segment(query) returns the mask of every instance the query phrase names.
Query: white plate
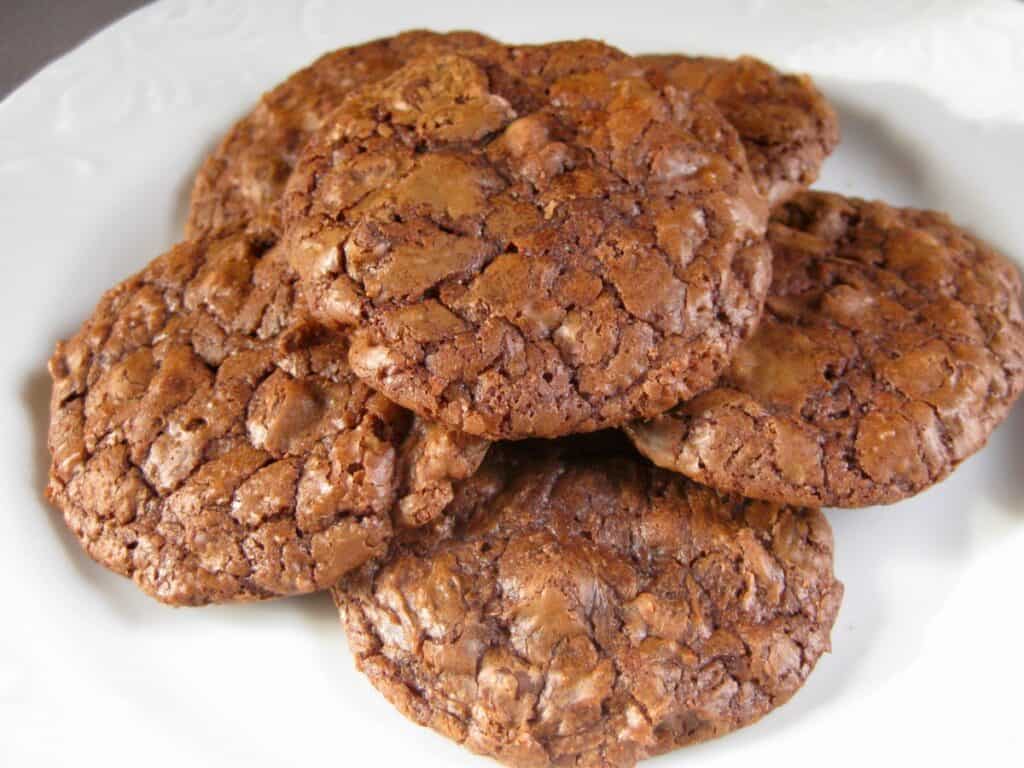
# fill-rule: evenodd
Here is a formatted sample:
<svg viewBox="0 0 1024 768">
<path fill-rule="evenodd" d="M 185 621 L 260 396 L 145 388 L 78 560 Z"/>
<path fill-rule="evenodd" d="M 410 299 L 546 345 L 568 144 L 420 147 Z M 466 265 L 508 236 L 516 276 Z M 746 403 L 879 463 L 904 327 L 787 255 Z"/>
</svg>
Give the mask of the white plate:
<svg viewBox="0 0 1024 768">
<path fill-rule="evenodd" d="M 395 2 L 350 6 L 328 0 L 303 2 L 162 2 L 129 17 L 52 65 L 0 105 L 0 191 L 2 400 L 0 570 L 5 595 L 0 620 L 0 765 L 206 766 L 351 765 L 483 766 L 490 764 L 401 719 L 354 670 L 326 596 L 239 607 L 170 611 L 88 560 L 41 497 L 47 465 L 44 435 L 49 384 L 44 365 L 55 341 L 76 329 L 104 290 L 167 248 L 179 236 L 190 179 L 203 154 L 259 93 L 323 50 L 416 26 L 475 27 L 512 41 L 595 35 L 631 50 L 747 51 L 814 74 L 840 109 L 845 138 L 819 185 L 839 191 L 946 210 L 1021 261 L 1024 257 L 1024 4 L 1008 2 L 734 2 L 581 4 L 576 13 L 552 0 L 498 4 Z M 834 649 L 790 705 L 740 734 L 660 759 L 655 765 L 748 766 L 860 766 L 866 763 L 1021 765 L 1022 634 L 1021 571 L 1024 566 L 1024 408 L 1018 408 L 985 450 L 939 487 L 895 507 L 830 513 L 837 540 L 837 568 L 848 592 L 833 638 Z"/>
</svg>

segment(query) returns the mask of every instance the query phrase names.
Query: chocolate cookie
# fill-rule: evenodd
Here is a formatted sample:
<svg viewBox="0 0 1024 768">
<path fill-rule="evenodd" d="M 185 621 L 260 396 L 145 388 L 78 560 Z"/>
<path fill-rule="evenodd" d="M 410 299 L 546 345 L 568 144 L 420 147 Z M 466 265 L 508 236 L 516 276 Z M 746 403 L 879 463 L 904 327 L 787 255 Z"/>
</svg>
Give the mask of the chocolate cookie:
<svg viewBox="0 0 1024 768">
<path fill-rule="evenodd" d="M 650 422 L 628 428 L 638 448 L 655 462 L 721 489 L 785 503 L 860 506 L 898 501 L 939 481 L 984 444 L 1024 387 L 1024 334 L 1020 276 L 1013 264 L 939 214 L 807 191 L 776 211 L 768 236 L 775 254 L 773 283 L 759 330 L 741 349 L 716 388 Z"/>
<path fill-rule="evenodd" d="M 582 460 L 560 457 L 505 463 L 507 454 L 496 449 L 457 503 L 460 519 L 451 537 L 411 536 L 400 542 L 386 562 L 351 574 L 333 590 L 358 666 L 404 715 L 474 750 L 515 766 L 630 766 L 640 759 L 720 735 L 753 722 L 794 695 L 829 645 L 829 636 L 841 601 L 842 586 L 832 575 L 832 531 L 820 511 L 783 507 L 726 496 L 627 456 Z"/>
<path fill-rule="evenodd" d="M 279 250 L 240 234 L 219 240 L 181 244 L 108 293 L 76 337 L 59 344 L 49 366 L 54 381 L 49 442 L 53 460 L 47 493 L 90 555 L 110 569 L 133 578 L 144 591 L 167 603 L 189 605 L 270 597 L 325 589 L 347 571 L 384 552 L 392 531 L 392 509 L 399 523 L 423 523 L 438 514 L 451 497 L 451 479 L 471 475 L 483 457 L 485 443 L 418 420 L 358 381 L 345 364 L 347 338 L 301 318 L 295 306 L 295 278 Z"/>
<path fill-rule="evenodd" d="M 698 92 L 711 99 L 736 129 L 744 145 L 749 163 L 760 191 L 774 204 L 781 202 L 815 181 L 822 164 L 838 143 L 840 134 L 838 116 L 807 75 L 782 74 L 763 61 L 746 56 L 735 59 L 673 55 L 648 55 L 638 59 L 648 70 L 648 76 L 656 85 L 670 84 L 682 89 Z"/>
<path fill-rule="evenodd" d="M 576 42 L 542 46 L 481 48 L 461 55 L 423 57 L 380 82 L 354 92 L 304 148 L 284 200 L 289 250 L 317 319 L 335 326 L 355 325 L 349 364 L 371 386 L 413 411 L 467 432 L 493 438 L 550 437 L 622 424 L 629 419 L 658 414 L 710 385 L 757 320 L 768 283 L 770 255 L 762 239 L 768 207 L 755 189 L 736 133 L 712 105 L 679 89 L 655 89 L 630 57 L 598 43 Z"/>
<path fill-rule="evenodd" d="M 350 91 L 359 86 L 385 77 L 416 56 L 432 50 L 455 50 L 492 43 L 488 37 L 472 32 L 454 32 L 446 34 L 417 30 L 328 53 L 263 96 L 254 111 L 237 123 L 203 164 L 194 183 L 185 235 L 191 238 L 205 233 L 249 228 L 256 231 L 278 232 L 280 228 L 278 203 L 298 152 L 309 136 Z"/>
</svg>

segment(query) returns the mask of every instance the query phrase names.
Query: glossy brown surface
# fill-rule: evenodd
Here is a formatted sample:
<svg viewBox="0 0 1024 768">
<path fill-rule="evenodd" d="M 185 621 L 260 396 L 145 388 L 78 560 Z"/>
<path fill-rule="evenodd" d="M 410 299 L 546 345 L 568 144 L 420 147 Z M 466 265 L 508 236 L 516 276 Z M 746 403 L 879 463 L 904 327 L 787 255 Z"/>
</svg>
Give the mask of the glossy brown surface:
<svg viewBox="0 0 1024 768">
<path fill-rule="evenodd" d="M 653 83 L 670 85 L 708 97 L 737 130 L 759 189 L 774 204 L 784 201 L 816 180 L 822 164 L 839 142 L 839 122 L 835 111 L 807 76 L 782 73 L 761 60 L 747 56 L 730 59 L 665 54 L 639 57 Z"/>
<path fill-rule="evenodd" d="M 425 30 L 415 30 L 327 53 L 263 96 L 254 111 L 240 120 L 205 161 L 194 183 L 186 231 L 188 238 L 205 233 L 243 229 L 279 234 L 280 222 L 278 203 L 299 151 L 327 115 L 355 88 L 387 76 L 416 56 L 429 51 L 449 51 L 491 43 L 485 36 L 471 32 L 437 33 Z"/>
<path fill-rule="evenodd" d="M 717 387 L 660 418 L 629 428 L 638 447 L 655 462 L 721 489 L 786 503 L 857 506 L 899 501 L 942 479 L 964 459 L 982 447 L 1024 387 L 1024 329 L 1019 272 L 1008 260 L 952 223 L 946 215 L 807 191 L 776 211 L 768 236 L 775 254 L 773 283 L 759 330 L 740 350 Z"/>
<path fill-rule="evenodd" d="M 359 382 L 346 365 L 347 339 L 306 320 L 295 304 L 295 278 L 279 250 L 249 237 L 237 235 L 218 240 L 181 244 L 108 293 L 77 335 L 59 345 L 49 365 L 54 382 L 49 443 L 53 459 L 48 494 L 91 556 L 164 602 L 189 605 L 270 597 L 325 589 L 348 570 L 385 551 L 394 522 L 420 524 L 439 514 L 451 496 L 451 479 L 473 473 L 487 444 L 420 421 Z"/>
<path fill-rule="evenodd" d="M 826 650 L 843 591 L 833 575 L 830 525 L 817 510 L 788 508 L 721 495 L 624 453 L 614 457 L 544 455 L 544 448 L 517 451 L 497 446 L 476 477 L 464 485 L 452 506 L 454 530 L 443 536 L 423 529 L 403 538 L 385 563 L 368 567 L 344 579 L 333 592 L 360 668 L 405 716 L 479 752 L 516 766 L 629 766 L 643 758 L 728 732 L 754 721 L 792 697 Z"/>
<path fill-rule="evenodd" d="M 354 92 L 307 145 L 292 176 L 285 203 L 289 255 L 301 276 L 312 313 L 328 325 L 354 327 L 350 363 L 359 376 L 391 399 L 422 415 L 465 431 L 493 438 L 548 437 L 618 425 L 633 418 L 656 415 L 709 385 L 756 322 L 768 283 L 769 255 L 763 240 L 768 205 L 757 193 L 736 133 L 711 104 L 684 91 L 654 88 L 631 58 L 602 44 L 584 41 L 540 46 L 483 48 L 460 55 L 423 57 L 386 79 Z"/>
</svg>

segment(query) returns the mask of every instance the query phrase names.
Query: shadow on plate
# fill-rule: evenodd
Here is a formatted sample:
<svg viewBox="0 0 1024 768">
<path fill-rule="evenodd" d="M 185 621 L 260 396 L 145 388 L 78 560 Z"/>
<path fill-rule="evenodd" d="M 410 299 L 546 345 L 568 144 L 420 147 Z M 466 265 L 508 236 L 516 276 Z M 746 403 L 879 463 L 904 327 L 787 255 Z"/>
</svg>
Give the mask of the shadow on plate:
<svg viewBox="0 0 1024 768">
<path fill-rule="evenodd" d="M 885 197 L 896 205 L 926 197 L 928 178 L 927 161 L 911 136 L 898 125 L 894 125 L 888 112 L 868 109 L 858 104 L 845 94 L 851 85 L 834 83 L 830 89 L 826 81 L 824 89 L 839 115 L 842 137 L 838 147 L 823 169 L 823 178 L 814 186 L 857 197 L 875 197 L 870 188 L 861 188 L 856 182 L 862 177 L 871 179 L 872 185 L 889 190 Z M 849 174 L 828 174 L 848 156 L 858 158 Z"/>
<path fill-rule="evenodd" d="M 174 207 L 172 220 L 175 233 L 180 233 L 178 238 L 183 238 L 190 205 L 192 191 L 195 179 L 207 157 L 218 147 L 222 137 L 218 135 L 209 139 L 197 154 L 187 172 L 179 179 L 174 200 Z M 233 125 L 232 123 L 224 127 L 223 134 L 227 133 Z"/>
<path fill-rule="evenodd" d="M 1003 460 L 992 472 L 986 492 L 995 502 L 1009 510 L 1017 519 L 1024 521 L 1024 405 L 1018 404 L 1011 412 L 1009 418 L 997 429 L 990 442 L 1001 453 Z"/>
<path fill-rule="evenodd" d="M 65 560 L 74 571 L 77 578 L 88 585 L 90 590 L 103 599 L 110 609 L 126 622 L 136 621 L 140 614 L 125 597 L 128 592 L 125 588 L 130 582 L 108 571 L 93 561 L 82 548 L 78 540 L 64 523 L 60 512 L 53 507 L 46 498 L 45 491 L 49 477 L 50 458 L 47 443 L 47 433 L 49 422 L 49 402 L 51 387 L 50 377 L 45 370 L 37 370 L 25 378 L 21 393 L 21 398 L 32 424 L 33 443 L 31 453 L 31 481 L 38 495 L 39 503 L 38 513 L 45 516 L 55 540 L 59 542 Z"/>
<path fill-rule="evenodd" d="M 199 166 L 197 165 L 193 170 L 193 172 L 182 179 L 179 183 L 175 197 L 173 219 L 173 224 L 176 231 L 181 233 L 183 238 L 186 221 L 188 217 L 192 189 L 196 173 L 198 173 Z"/>
</svg>

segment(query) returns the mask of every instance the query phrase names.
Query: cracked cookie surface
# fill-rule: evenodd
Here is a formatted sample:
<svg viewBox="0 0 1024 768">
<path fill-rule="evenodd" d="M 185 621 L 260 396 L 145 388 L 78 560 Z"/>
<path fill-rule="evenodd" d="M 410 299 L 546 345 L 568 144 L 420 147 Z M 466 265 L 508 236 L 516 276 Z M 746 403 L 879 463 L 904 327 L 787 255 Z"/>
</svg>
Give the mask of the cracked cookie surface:
<svg viewBox="0 0 1024 768">
<path fill-rule="evenodd" d="M 111 570 L 134 579 L 140 588 L 166 603 L 188 605 L 263 598 L 327 589 L 345 572 L 384 552 L 394 524 L 421 524 L 436 516 L 451 498 L 451 479 L 469 476 L 482 460 L 487 443 L 420 420 L 362 384 L 346 365 L 347 338 L 301 317 L 295 302 L 295 278 L 280 250 L 242 234 L 217 240 L 180 244 L 107 294 L 76 336 L 59 344 L 49 366 L 53 380 L 49 444 L 52 460 L 47 494 L 89 554 Z"/>
<path fill-rule="evenodd" d="M 409 60 L 430 50 L 445 51 L 491 44 L 491 39 L 477 33 L 464 31 L 441 34 L 425 30 L 415 30 L 327 53 L 264 95 L 254 110 L 234 125 L 218 146 L 205 160 L 194 182 L 186 228 L 186 237 L 244 229 L 276 233 L 280 230 L 279 202 L 299 150 L 324 119 L 353 89 L 391 74 Z"/>
<path fill-rule="evenodd" d="M 439 537 L 421 529 L 400 540 L 388 559 L 349 574 L 333 591 L 358 667 L 404 715 L 474 750 L 515 766 L 630 766 L 640 759 L 723 734 L 753 722 L 795 694 L 828 646 L 843 590 L 832 574 L 832 533 L 826 518 L 817 510 L 784 507 L 722 495 L 628 455 L 612 457 L 543 456 L 498 446 L 453 502 L 454 531 Z"/>
<path fill-rule="evenodd" d="M 1014 264 L 937 212 L 906 209 L 823 193 L 806 192 L 775 211 L 768 237 L 775 254 L 774 277 L 758 332 L 742 347 L 716 388 L 654 420 L 627 428 L 638 448 L 656 463 L 724 490 L 786 503 L 838 506 L 860 506 L 894 502 L 935 484 L 982 446 L 1024 388 L 1024 325 L 1022 321 L 1020 276 Z"/>
<path fill-rule="evenodd" d="M 354 327 L 350 363 L 357 374 L 388 397 L 422 415 L 470 433 L 493 438 L 549 437 L 619 425 L 633 418 L 655 415 L 709 386 L 756 322 L 769 281 L 770 255 L 763 241 L 768 205 L 756 191 L 737 133 L 711 104 L 684 91 L 652 87 L 634 60 L 602 44 L 584 41 L 536 46 L 483 48 L 457 55 L 422 57 L 381 82 L 353 92 L 306 146 L 289 183 L 284 205 L 288 248 L 315 317 L 328 324 Z"/>
<path fill-rule="evenodd" d="M 775 205 L 787 199 L 816 180 L 822 164 L 839 143 L 839 117 L 808 76 L 782 73 L 761 60 L 747 56 L 731 59 L 664 54 L 638 57 L 638 61 L 647 68 L 649 79 L 658 84 L 668 84 L 698 93 L 710 99 L 736 129 L 745 148 L 750 167 L 760 190 Z"/>
</svg>

